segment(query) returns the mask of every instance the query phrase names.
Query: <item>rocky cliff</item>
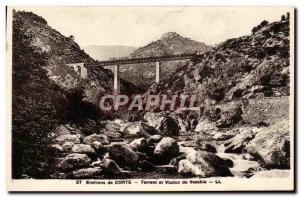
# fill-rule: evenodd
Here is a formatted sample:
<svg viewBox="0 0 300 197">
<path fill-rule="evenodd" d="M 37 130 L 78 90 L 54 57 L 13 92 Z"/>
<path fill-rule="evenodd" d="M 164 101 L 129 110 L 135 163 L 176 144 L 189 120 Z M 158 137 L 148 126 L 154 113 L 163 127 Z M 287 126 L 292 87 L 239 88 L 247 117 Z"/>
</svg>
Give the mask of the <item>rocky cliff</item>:
<svg viewBox="0 0 300 197">
<path fill-rule="evenodd" d="M 50 79 L 64 90 L 71 91 L 75 89 L 82 92 L 82 97 L 87 101 L 98 105 L 101 96 L 107 93 L 111 94 L 113 85 L 113 77 L 112 72 L 101 67 L 87 70 L 87 77 L 83 78 L 69 66 L 66 64 L 79 63 L 84 63 L 84 65 L 95 65 L 96 61 L 83 51 L 75 41 L 77 39 L 72 36 L 68 37 L 64 36 L 47 24 L 47 21 L 33 13 L 20 11 L 14 13 L 14 22 L 20 23 L 19 30 L 26 35 L 30 35 L 31 39 L 29 44 L 35 47 L 42 53 L 44 53 L 49 57 L 47 63 L 44 67 L 47 71 L 47 75 Z M 121 79 L 121 89 L 124 94 L 130 94 L 135 88 L 132 84 L 128 83 Z"/>
<path fill-rule="evenodd" d="M 251 35 L 225 41 L 206 53 L 203 59 L 186 62 L 179 67 L 173 75 L 152 86 L 145 94 L 173 93 L 184 94 L 196 94 L 201 100 L 199 111 L 193 112 L 176 112 L 158 111 L 139 114 L 140 118 L 129 120 L 121 119 L 92 121 L 93 116 L 99 117 L 91 107 L 82 104 L 81 86 L 85 95 L 90 89 L 89 84 L 96 83 L 95 88 L 102 84 L 103 91 L 109 91 L 108 85 L 111 78 L 110 73 L 102 69 L 91 71 L 89 79 L 82 79 L 74 72 L 68 70 L 64 63 L 56 63 L 51 66 L 51 61 L 55 62 L 56 58 L 66 62 L 82 60 L 88 62 L 93 60 L 81 52 L 72 38 L 66 38 L 49 28 L 44 20 L 31 13 L 18 12 L 14 18 L 13 51 L 13 177 L 18 178 L 93 179 L 155 178 L 217 177 L 230 176 L 247 178 L 268 177 L 288 177 L 291 169 L 290 158 L 289 91 L 290 85 L 289 44 L 289 17 L 282 17 L 281 21 L 269 24 L 266 20 L 253 29 Z M 58 34 L 54 37 L 67 39 L 60 50 L 69 50 L 63 46 L 71 46 L 75 52 L 57 54 L 59 50 L 54 50 L 58 41 L 53 39 L 48 43 L 40 40 L 53 38 L 48 32 Z M 87 120 L 85 124 L 69 121 L 67 112 Z M 65 69 L 65 73 L 76 87 L 70 87 L 61 73 Z M 172 33 L 163 36 L 161 40 L 174 36 L 179 37 Z M 58 80 L 52 79 L 57 68 Z M 41 38 L 36 43 L 37 35 L 48 35 Z"/>
<path fill-rule="evenodd" d="M 66 37 L 50 27 L 44 19 L 30 12 L 24 12 L 21 11 L 13 13 L 13 38 L 12 77 L 13 81 L 12 94 L 12 124 L 13 146 L 13 158 L 16 162 L 13 165 L 13 177 L 20 178 L 23 173 L 37 178 L 46 177 L 49 172 L 51 160 L 47 147 L 52 141 L 52 134 L 57 125 L 68 122 L 72 122 L 79 125 L 92 123 L 94 126 L 101 116 L 101 112 L 98 108 L 99 98 L 103 94 L 112 92 L 112 73 L 102 68 L 92 69 L 88 69 L 87 78 L 83 77 L 65 64 L 82 62 L 88 65 L 96 62 L 84 52 L 76 43 L 72 37 Z M 133 85 L 122 80 L 121 85 L 122 90 L 126 93 L 130 93 L 130 90 L 135 89 Z"/>
<path fill-rule="evenodd" d="M 169 78 L 165 79 L 160 83 L 152 87 L 146 94 L 153 92 L 165 92 L 169 91 L 184 94 L 194 94 L 198 96 L 202 102 L 202 106 L 205 107 L 212 105 L 231 106 L 227 103 L 241 103 L 240 106 L 248 106 L 254 99 L 258 100 L 268 98 L 282 98 L 289 95 L 290 82 L 289 45 L 289 21 L 285 19 L 278 22 L 270 23 L 264 21 L 252 30 L 252 34 L 238 38 L 230 39 L 220 44 L 205 54 L 205 57 L 196 61 L 187 63 L 185 68 L 180 68 Z M 273 106 L 274 111 L 277 108 Z M 268 115 L 276 114 L 275 112 Z"/>
</svg>

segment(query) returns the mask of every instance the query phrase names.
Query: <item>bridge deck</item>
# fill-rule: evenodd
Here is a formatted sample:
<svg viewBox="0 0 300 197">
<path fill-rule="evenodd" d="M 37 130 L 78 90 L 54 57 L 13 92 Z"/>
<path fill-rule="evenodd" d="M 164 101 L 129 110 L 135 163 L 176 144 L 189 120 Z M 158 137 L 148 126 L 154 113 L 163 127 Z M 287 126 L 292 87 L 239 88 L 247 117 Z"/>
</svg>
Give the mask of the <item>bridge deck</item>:
<svg viewBox="0 0 300 197">
<path fill-rule="evenodd" d="M 172 55 L 162 56 L 145 57 L 137 58 L 127 58 L 112 60 L 103 61 L 99 61 L 98 60 L 97 65 L 89 65 L 88 67 L 108 66 L 113 65 L 120 65 L 133 64 L 142 63 L 155 62 L 180 60 L 193 59 L 198 59 L 203 57 L 204 55 L 204 53 L 189 53 L 187 54 Z"/>
</svg>

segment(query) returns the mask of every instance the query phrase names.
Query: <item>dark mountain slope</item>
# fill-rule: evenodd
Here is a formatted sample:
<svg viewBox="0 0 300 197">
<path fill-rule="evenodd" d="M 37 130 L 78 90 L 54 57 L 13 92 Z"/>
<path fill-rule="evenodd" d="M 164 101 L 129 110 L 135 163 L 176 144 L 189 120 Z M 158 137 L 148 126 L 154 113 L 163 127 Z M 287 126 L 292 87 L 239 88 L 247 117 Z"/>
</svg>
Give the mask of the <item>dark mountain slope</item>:
<svg viewBox="0 0 300 197">
<path fill-rule="evenodd" d="M 44 19 L 33 13 L 27 12 L 16 12 L 14 15 L 14 21 L 20 21 L 21 24 L 20 29 L 25 35 L 31 35 L 31 39 L 30 44 L 46 54 L 49 58 L 46 65 L 43 67 L 47 70 L 47 74 L 49 78 L 65 90 L 69 90 L 76 89 L 81 91 L 85 100 L 98 105 L 100 96 L 112 92 L 113 76 L 111 72 L 101 67 L 94 69 L 88 69 L 88 77 L 85 79 L 81 78 L 75 71 L 66 65 L 72 63 L 79 63 L 83 62 L 86 65 L 96 64 L 96 61 L 83 51 L 75 41 L 73 36 L 67 37 L 64 36 L 54 29 L 50 27 Z M 121 80 L 121 89 L 125 94 L 129 94 L 136 88 L 131 84 Z"/>
<path fill-rule="evenodd" d="M 103 94 L 112 92 L 112 73 L 102 68 L 88 70 L 88 78 L 84 79 L 73 70 L 66 66 L 66 63 L 84 62 L 86 64 L 95 63 L 95 61 L 82 51 L 72 38 L 65 37 L 55 30 L 48 26 L 46 21 L 42 18 L 32 13 L 26 12 L 14 12 L 13 16 L 12 77 L 12 147 L 13 161 L 17 161 L 12 164 L 14 178 L 20 178 L 25 174 L 31 177 L 38 178 L 48 178 L 51 173 L 51 160 L 56 154 L 49 149 L 49 145 L 52 144 L 53 132 L 58 125 L 71 122 L 80 126 L 85 125 L 90 122 L 97 123 L 102 116 L 101 112 L 97 106 L 99 98 Z M 127 93 L 135 86 L 123 81 L 122 82 L 123 91 Z"/>
<path fill-rule="evenodd" d="M 260 92 L 267 94 L 267 90 L 271 91 L 273 95 L 288 95 L 289 84 L 289 21 L 285 20 L 268 24 L 263 21 L 259 28 L 255 28 L 251 35 L 228 40 L 220 44 L 205 54 L 205 58 L 194 62 L 189 62 L 186 69 L 178 69 L 176 73 L 170 78 L 163 80 L 156 88 L 161 91 L 171 90 L 174 91 L 187 92 L 197 94 L 204 99 L 208 99 L 215 102 L 223 102 L 238 98 L 243 98 L 254 97 L 254 94 Z M 253 90 L 257 88 L 261 90 Z"/>
<path fill-rule="evenodd" d="M 196 94 L 201 102 L 201 107 L 200 116 L 204 115 L 213 121 L 217 121 L 218 127 L 229 127 L 239 122 L 244 118 L 244 122 L 252 123 L 267 120 L 271 123 L 285 119 L 288 115 L 288 107 L 282 112 L 282 102 L 272 98 L 281 98 L 285 100 L 286 96 L 289 96 L 290 65 L 289 48 L 289 20 L 284 17 L 283 20 L 269 24 L 266 20 L 253 29 L 251 35 L 230 39 L 220 44 L 205 54 L 203 59 L 187 63 L 185 68 L 180 68 L 170 77 L 165 79 L 157 85 L 152 86 L 145 95 L 150 94 L 165 93 L 169 91 L 181 94 Z M 279 113 L 282 114 L 275 117 L 274 115 Z"/>
</svg>

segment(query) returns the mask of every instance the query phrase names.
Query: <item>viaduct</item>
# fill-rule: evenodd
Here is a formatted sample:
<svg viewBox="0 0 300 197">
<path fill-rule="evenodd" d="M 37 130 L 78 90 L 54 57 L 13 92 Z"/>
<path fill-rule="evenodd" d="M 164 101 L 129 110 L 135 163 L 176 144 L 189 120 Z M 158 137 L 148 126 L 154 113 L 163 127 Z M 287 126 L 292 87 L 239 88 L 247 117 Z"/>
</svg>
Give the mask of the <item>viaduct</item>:
<svg viewBox="0 0 300 197">
<path fill-rule="evenodd" d="M 77 68 L 79 64 L 81 69 L 74 69 L 84 78 L 86 78 L 86 68 L 95 67 L 98 67 L 113 66 L 114 80 L 113 87 L 114 91 L 114 95 L 116 95 L 120 94 L 120 74 L 119 69 L 120 65 L 126 65 L 133 64 L 146 63 L 155 62 L 155 69 L 156 67 L 155 76 L 155 82 L 159 84 L 161 69 L 160 71 L 161 63 L 161 62 L 165 61 L 184 60 L 190 60 L 201 59 L 204 57 L 204 53 L 185 53 L 183 54 L 172 55 L 160 56 L 145 57 L 135 58 L 122 58 L 113 60 L 101 61 L 97 61 L 97 64 L 93 65 L 90 65 L 83 67 L 83 63 L 71 64 L 66 64 L 70 67 L 74 67 Z"/>
</svg>

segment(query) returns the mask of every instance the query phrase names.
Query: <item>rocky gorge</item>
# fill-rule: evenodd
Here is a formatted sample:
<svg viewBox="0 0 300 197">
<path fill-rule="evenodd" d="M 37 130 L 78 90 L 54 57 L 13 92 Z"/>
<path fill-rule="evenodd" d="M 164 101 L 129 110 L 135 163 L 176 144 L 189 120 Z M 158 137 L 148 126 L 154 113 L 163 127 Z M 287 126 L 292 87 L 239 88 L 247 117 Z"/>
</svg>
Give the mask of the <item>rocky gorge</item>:
<svg viewBox="0 0 300 197">
<path fill-rule="evenodd" d="M 13 169 L 15 178 L 66 179 L 152 178 L 229 177 L 253 178 L 266 177 L 288 177 L 291 169 L 291 152 L 290 95 L 289 30 L 288 14 L 279 21 L 272 23 L 264 21 L 253 29 L 250 35 L 230 39 L 212 48 L 186 38 L 181 37 L 175 33 L 167 34 L 160 40 L 140 49 L 141 54 L 136 54 L 143 56 L 154 53 L 162 44 L 164 47 L 173 46 L 172 38 L 177 42 L 182 40 L 190 46 L 184 47 L 178 45 L 179 49 L 194 50 L 200 46 L 204 47 L 205 54 L 203 59 L 182 62 L 171 76 L 167 76 L 159 83 L 148 88 L 144 95 L 175 94 L 195 94 L 201 101 L 198 111 L 166 111 L 118 112 L 106 114 L 98 108 L 97 104 L 101 96 L 112 93 L 113 76 L 111 72 L 103 68 L 89 70 L 87 79 L 82 79 L 65 64 L 69 62 L 97 63 L 79 47 L 72 37 L 66 37 L 50 27 L 44 19 L 32 13 L 18 11 L 14 13 L 13 52 L 13 149 Z M 140 87 L 121 79 L 121 87 L 128 96 Z"/>
<path fill-rule="evenodd" d="M 103 126 L 90 135 L 85 135 L 74 125 L 62 125 L 57 128 L 54 134 L 56 137 L 56 143 L 52 145 L 52 151 L 59 152 L 62 157 L 56 158 L 56 172 L 52 178 L 141 178 L 160 178 L 164 177 L 174 178 L 197 177 L 244 177 L 248 178 L 255 177 L 280 177 L 284 175 L 288 176 L 289 172 L 290 161 L 288 156 L 290 143 L 287 124 L 280 122 L 270 127 L 242 127 L 225 131 L 213 126 L 204 132 L 200 122 L 197 126 L 201 130 L 197 129 L 187 138 L 171 131 L 175 129 L 172 125 L 164 123 L 171 116 L 164 114 L 150 114 L 156 116 L 155 127 L 149 125 L 147 118 L 141 121 L 135 122 L 127 122 L 119 119 L 103 122 Z M 205 132 L 205 136 L 199 137 Z"/>
</svg>

